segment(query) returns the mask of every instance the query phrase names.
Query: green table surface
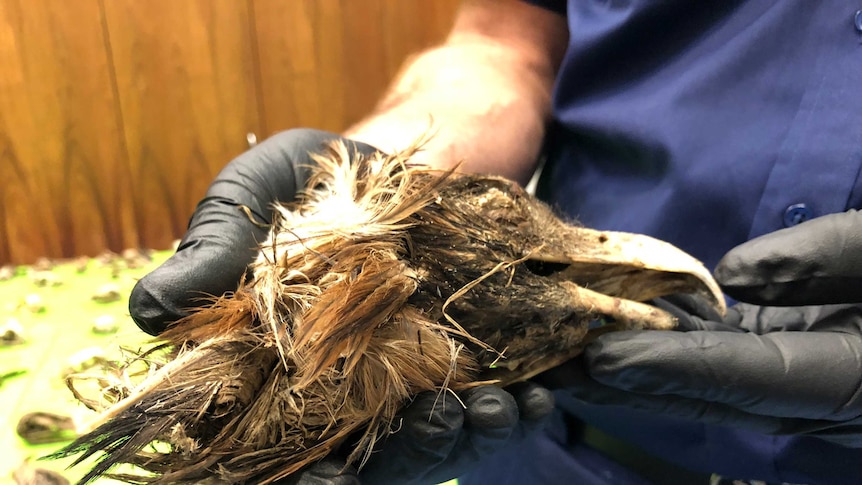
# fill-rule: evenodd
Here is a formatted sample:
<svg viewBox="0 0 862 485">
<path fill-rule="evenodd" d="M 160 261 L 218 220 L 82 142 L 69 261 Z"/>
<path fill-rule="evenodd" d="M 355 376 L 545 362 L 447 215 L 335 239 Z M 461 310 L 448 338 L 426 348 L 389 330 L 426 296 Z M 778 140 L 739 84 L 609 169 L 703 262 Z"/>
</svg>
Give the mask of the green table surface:
<svg viewBox="0 0 862 485">
<path fill-rule="evenodd" d="M 86 270 L 79 272 L 77 262 L 60 262 L 50 271 L 59 278 L 60 285 L 39 287 L 33 281 L 30 268 L 18 267 L 16 276 L 6 281 L 0 281 L 0 325 L 5 325 L 10 318 L 19 321 L 23 329 L 24 343 L 0 347 L 0 375 L 21 370 L 25 373 L 4 380 L 0 386 L 0 423 L 4 423 L 0 439 L 0 483 L 13 483 L 12 472 L 26 460 L 31 460 L 31 466 L 54 469 L 73 481 L 81 477 L 85 467 L 66 470 L 71 460 L 53 461 L 34 461 L 40 457 L 61 447 L 63 442 L 31 446 L 16 433 L 16 427 L 23 414 L 40 411 L 66 415 L 80 421 L 93 417 L 94 413 L 76 401 L 66 386 L 63 377 L 64 370 L 72 364 L 74 357 L 89 353 L 99 353 L 110 358 L 120 356 L 120 346 L 137 348 L 147 343 L 149 336 L 138 330 L 129 317 L 127 307 L 128 294 L 137 279 L 166 258 L 169 252 L 156 252 L 150 264 L 136 269 L 126 268 L 124 264 L 116 265 L 105 264 L 93 259 L 88 261 Z M 100 288 L 109 283 L 116 284 L 120 291 L 120 299 L 110 303 L 98 303 L 91 298 Z M 119 331 L 109 334 L 97 334 L 92 331 L 95 320 L 107 316 L 114 317 Z M 29 295 L 39 295 L 44 306 L 44 311 L 34 312 L 24 304 Z M 96 483 L 118 483 L 111 480 L 100 480 Z"/>
</svg>

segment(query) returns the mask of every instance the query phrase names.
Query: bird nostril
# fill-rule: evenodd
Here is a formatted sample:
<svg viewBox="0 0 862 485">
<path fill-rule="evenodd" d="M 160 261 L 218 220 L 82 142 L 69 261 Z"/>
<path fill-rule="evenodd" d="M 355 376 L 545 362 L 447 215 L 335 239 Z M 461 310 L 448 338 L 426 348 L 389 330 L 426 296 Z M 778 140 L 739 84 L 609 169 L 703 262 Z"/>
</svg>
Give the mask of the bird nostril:
<svg viewBox="0 0 862 485">
<path fill-rule="evenodd" d="M 536 275 L 546 277 L 563 271 L 569 268 L 570 264 L 566 263 L 551 262 L 536 260 L 527 260 L 524 264 L 527 270 Z"/>
</svg>

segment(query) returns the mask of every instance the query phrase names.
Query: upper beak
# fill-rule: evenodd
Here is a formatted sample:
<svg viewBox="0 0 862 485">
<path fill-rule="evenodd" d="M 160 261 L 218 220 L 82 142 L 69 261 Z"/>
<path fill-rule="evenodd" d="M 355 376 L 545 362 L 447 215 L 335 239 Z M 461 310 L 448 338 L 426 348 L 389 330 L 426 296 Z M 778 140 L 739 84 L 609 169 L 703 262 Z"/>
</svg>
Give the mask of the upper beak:
<svg viewBox="0 0 862 485">
<path fill-rule="evenodd" d="M 590 290 L 613 297 L 643 302 L 659 297 L 679 293 L 689 293 L 701 297 L 720 315 L 725 315 L 726 305 L 722 292 L 710 273 L 700 261 L 671 244 L 648 236 L 621 232 L 600 231 L 579 227 L 554 228 L 552 243 L 546 245 L 530 256 L 531 260 L 554 264 L 559 269 L 550 276 L 556 279 L 572 282 Z"/>
</svg>

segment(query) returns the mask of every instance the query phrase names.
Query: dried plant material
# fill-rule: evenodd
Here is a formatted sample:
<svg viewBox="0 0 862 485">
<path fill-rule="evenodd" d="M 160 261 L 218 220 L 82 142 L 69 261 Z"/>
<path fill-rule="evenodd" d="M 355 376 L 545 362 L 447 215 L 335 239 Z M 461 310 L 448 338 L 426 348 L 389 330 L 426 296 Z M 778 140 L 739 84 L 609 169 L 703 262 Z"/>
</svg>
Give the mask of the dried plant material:
<svg viewBox="0 0 862 485">
<path fill-rule="evenodd" d="M 22 305 L 27 310 L 32 313 L 40 313 L 44 312 L 46 308 L 40 295 L 35 293 L 25 295 Z"/>
<path fill-rule="evenodd" d="M 62 278 L 60 276 L 49 270 L 44 270 L 42 271 L 35 271 L 30 273 L 30 278 L 34 285 L 38 287 L 56 287 L 63 284 Z"/>
<path fill-rule="evenodd" d="M 0 387 L 7 380 L 20 376 L 27 373 L 27 371 L 19 369 L 20 370 L 15 370 L 0 374 Z"/>
<path fill-rule="evenodd" d="M 11 279 L 16 276 L 17 271 L 15 267 L 10 265 L 5 265 L 0 268 L 0 281 L 6 281 Z"/>
<path fill-rule="evenodd" d="M 0 345 L 4 346 L 15 345 L 23 343 L 26 341 L 23 327 L 19 320 L 13 317 L 8 317 L 0 328 Z"/>
<path fill-rule="evenodd" d="M 111 266 L 115 260 L 119 258 L 118 254 L 110 250 L 106 250 L 101 253 L 95 258 L 99 265 L 103 267 Z"/>
<path fill-rule="evenodd" d="M 148 250 L 135 248 L 130 248 L 125 250 L 120 254 L 127 268 L 131 269 L 135 269 L 144 267 L 152 261 L 152 252 Z"/>
<path fill-rule="evenodd" d="M 92 300 L 101 303 L 109 303 L 121 300 L 120 286 L 115 283 L 108 283 L 99 287 L 91 297 Z"/>
<path fill-rule="evenodd" d="M 110 315 L 100 315 L 94 322 L 92 328 L 92 332 L 98 334 L 112 334 L 117 332 L 119 328 L 118 322 L 114 316 Z"/>
<path fill-rule="evenodd" d="M 68 358 L 66 367 L 61 374 L 65 378 L 74 374 L 81 374 L 98 367 L 104 368 L 111 366 L 106 357 L 103 349 L 99 347 L 89 347 L 78 351 Z"/>
<path fill-rule="evenodd" d="M 42 444 L 68 441 L 77 437 L 75 424 L 71 417 L 47 412 L 33 412 L 26 414 L 19 419 L 16 430 L 18 435 L 30 444 Z"/>
<path fill-rule="evenodd" d="M 63 371 L 63 376 L 76 399 L 93 411 L 101 412 L 128 396 L 130 389 L 156 372 L 158 367 L 149 363 L 154 360 L 164 361 L 164 355 L 154 356 L 164 349 L 157 347 L 146 352 L 137 351 L 121 348 L 124 354 L 132 357 L 124 359 L 124 362 L 106 358 L 101 348 L 94 347 L 77 352 Z"/>
<path fill-rule="evenodd" d="M 37 260 L 31 267 L 36 271 L 49 271 L 54 268 L 55 265 L 53 261 L 48 258 L 42 257 Z"/>
<path fill-rule="evenodd" d="M 132 362 L 148 368 L 140 385 L 121 386 L 131 371 L 105 381 L 107 408 L 85 435 L 53 456 L 79 455 L 77 463 L 102 451 L 106 452 L 84 478 L 84 483 L 107 473 L 115 463 L 133 463 L 148 473 L 140 476 L 110 475 L 137 483 L 196 483 L 213 478 L 229 483 L 272 483 L 337 450 L 360 467 L 378 439 L 397 431 L 396 412 L 417 393 L 460 391 L 482 383 L 506 384 L 523 380 L 576 356 L 591 337 L 590 321 L 609 321 L 599 332 L 641 328 L 670 329 L 675 323 L 668 313 L 641 302 L 668 294 L 686 292 L 703 296 L 722 314 L 724 310 L 722 295 L 706 269 L 695 259 L 666 243 L 638 235 L 591 230 L 566 223 L 515 184 L 504 179 L 435 171 L 407 164 L 412 152 L 354 160 L 341 144 L 326 157 L 316 157 L 319 167 L 307 186 L 314 188 L 297 204 L 277 208 L 277 219 L 253 266 L 253 276 L 235 291 L 169 328 L 161 345 Z"/>
<path fill-rule="evenodd" d="M 86 257 L 79 257 L 74 261 L 74 265 L 76 273 L 80 274 L 85 273 L 88 268 L 90 262 L 90 258 Z"/>
<path fill-rule="evenodd" d="M 55 471 L 32 466 L 29 461 L 24 461 L 17 469 L 13 471 L 13 479 L 16 485 L 67 485 L 71 482 L 59 473 Z"/>
</svg>

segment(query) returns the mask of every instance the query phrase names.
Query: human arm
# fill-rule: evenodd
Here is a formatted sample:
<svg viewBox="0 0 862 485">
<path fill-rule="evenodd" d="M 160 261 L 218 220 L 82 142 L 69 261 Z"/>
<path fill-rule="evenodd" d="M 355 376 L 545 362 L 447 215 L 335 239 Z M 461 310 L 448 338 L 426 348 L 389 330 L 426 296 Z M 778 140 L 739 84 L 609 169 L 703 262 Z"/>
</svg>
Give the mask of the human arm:
<svg viewBox="0 0 862 485">
<path fill-rule="evenodd" d="M 492 173 L 525 183 L 535 166 L 550 113 L 553 82 L 568 40 L 566 21 L 562 16 L 518 0 L 466 0 L 460 7 L 452 30 L 443 44 L 412 57 L 403 68 L 371 115 L 346 131 L 345 136 L 391 152 L 401 150 L 428 133 L 434 135 L 414 160 L 443 168 L 463 161 L 462 169 L 469 172 Z"/>
<path fill-rule="evenodd" d="M 579 399 L 597 404 L 620 405 L 662 415 L 774 434 L 813 436 L 852 447 L 862 447 L 862 306 L 855 303 L 862 302 L 862 214 L 854 211 L 827 216 L 755 239 L 730 251 L 716 267 L 716 277 L 731 296 L 771 307 L 743 303 L 732 307 L 724 321 L 704 320 L 684 312 L 676 312 L 687 332 L 624 332 L 603 336 L 587 348 L 583 360 L 587 373 L 565 383 L 559 369 L 555 377 Z"/>
</svg>

